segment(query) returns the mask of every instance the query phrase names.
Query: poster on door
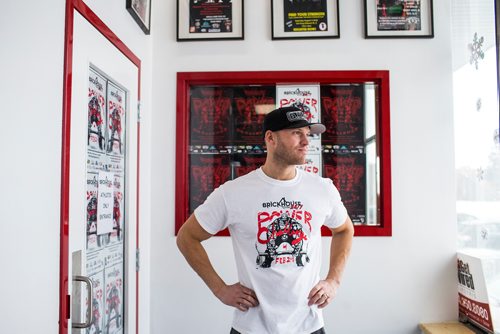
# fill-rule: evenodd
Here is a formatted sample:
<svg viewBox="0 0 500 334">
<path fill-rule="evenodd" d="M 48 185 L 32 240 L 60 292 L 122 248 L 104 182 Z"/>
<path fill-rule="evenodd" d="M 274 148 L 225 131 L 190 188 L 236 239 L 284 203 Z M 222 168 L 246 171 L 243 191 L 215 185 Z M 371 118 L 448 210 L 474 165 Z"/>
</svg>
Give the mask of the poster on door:
<svg viewBox="0 0 500 334">
<path fill-rule="evenodd" d="M 123 238 L 124 211 L 123 192 L 123 177 L 119 174 L 115 174 L 113 184 L 113 214 L 112 212 L 113 221 L 112 230 L 110 234 L 110 243 L 113 244 L 121 242 Z"/>
<path fill-rule="evenodd" d="M 104 324 L 105 332 L 109 334 L 118 334 L 123 332 L 123 255 L 122 250 L 117 247 L 114 253 L 111 248 L 107 260 L 107 264 L 105 270 L 105 311 Z"/>
<path fill-rule="evenodd" d="M 92 304 L 92 321 L 90 326 L 86 330 L 86 334 L 99 334 L 103 333 L 104 317 L 104 281 L 105 283 L 104 274 L 104 261 L 97 256 L 97 253 L 93 253 L 95 254 L 87 259 L 86 267 L 87 275 L 92 282 L 93 287 L 92 300 L 90 301 Z M 88 299 L 86 303 L 88 306 Z"/>
<path fill-rule="evenodd" d="M 111 233 L 113 229 L 113 182 L 114 178 L 112 173 L 108 172 L 100 171 L 98 174 L 98 190 L 97 213 L 97 235 L 101 235 Z"/>
<path fill-rule="evenodd" d="M 108 108 L 107 112 L 108 114 L 108 131 L 107 152 L 116 155 L 123 155 L 123 146 L 125 122 L 125 91 L 108 81 L 108 89 L 107 102 Z"/>
<path fill-rule="evenodd" d="M 97 233 L 97 213 L 98 191 L 98 173 L 92 172 L 87 173 L 86 198 L 86 240 L 87 250 L 97 249 L 100 245 Z"/>
<path fill-rule="evenodd" d="M 95 71 L 90 68 L 89 73 L 88 109 L 88 122 L 87 145 L 89 150 L 93 150 L 99 152 L 104 152 L 105 148 L 106 124 L 106 107 L 105 103 L 107 86 L 105 78 Z"/>
</svg>

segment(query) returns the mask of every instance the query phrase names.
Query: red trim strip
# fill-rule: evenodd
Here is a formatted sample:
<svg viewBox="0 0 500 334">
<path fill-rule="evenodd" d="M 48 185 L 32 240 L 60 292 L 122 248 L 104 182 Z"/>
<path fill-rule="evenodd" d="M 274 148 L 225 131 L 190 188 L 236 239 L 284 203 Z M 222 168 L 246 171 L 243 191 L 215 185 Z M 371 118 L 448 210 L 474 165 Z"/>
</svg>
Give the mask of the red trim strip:
<svg viewBox="0 0 500 334">
<path fill-rule="evenodd" d="M 68 324 L 70 305 L 70 301 L 68 288 L 69 270 L 69 208 L 70 158 L 71 112 L 72 83 L 74 10 L 76 10 L 138 68 L 138 102 L 141 97 L 141 61 L 108 27 L 82 0 L 66 0 L 64 61 L 63 88 L 62 133 L 61 181 L 61 199 L 60 218 L 61 222 L 60 239 L 60 277 L 59 292 L 60 296 L 59 317 L 59 334 L 68 334 Z M 139 248 L 139 191 L 140 179 L 139 175 L 140 159 L 140 122 L 137 126 L 138 135 L 137 144 L 137 184 L 136 243 Z M 136 333 L 139 334 L 139 273 L 136 271 Z"/>
</svg>

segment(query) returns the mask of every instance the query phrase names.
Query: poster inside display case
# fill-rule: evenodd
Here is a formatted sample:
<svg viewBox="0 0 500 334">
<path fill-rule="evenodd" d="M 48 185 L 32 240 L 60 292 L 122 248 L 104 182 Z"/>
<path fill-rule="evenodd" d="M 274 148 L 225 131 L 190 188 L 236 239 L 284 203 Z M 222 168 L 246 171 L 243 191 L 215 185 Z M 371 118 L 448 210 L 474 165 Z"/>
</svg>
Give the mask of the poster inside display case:
<svg viewBox="0 0 500 334">
<path fill-rule="evenodd" d="M 296 166 L 307 172 L 330 178 L 338 189 L 356 229 L 356 235 L 391 236 L 389 110 L 388 71 L 315 71 L 309 72 L 246 72 L 178 73 L 177 145 L 176 210 L 176 232 L 193 211 L 201 204 L 213 190 L 227 181 L 243 175 L 263 165 L 266 158 L 266 149 L 262 132 L 262 124 L 265 114 L 278 107 L 295 106 L 301 109 L 311 122 L 322 122 L 327 128 L 325 133 L 310 137 L 306 165 Z M 219 235 L 228 235 L 227 229 Z M 329 230 L 323 229 L 324 234 L 328 234 Z"/>
</svg>

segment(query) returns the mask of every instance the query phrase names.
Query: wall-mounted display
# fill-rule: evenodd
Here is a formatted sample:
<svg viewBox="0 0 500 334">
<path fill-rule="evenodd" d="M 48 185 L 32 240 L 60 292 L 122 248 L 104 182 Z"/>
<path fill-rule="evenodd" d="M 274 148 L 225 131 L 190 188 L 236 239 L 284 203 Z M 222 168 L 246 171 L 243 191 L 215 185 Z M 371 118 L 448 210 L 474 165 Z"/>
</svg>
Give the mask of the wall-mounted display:
<svg viewBox="0 0 500 334">
<path fill-rule="evenodd" d="M 433 20 L 433 5 L 432 0 L 364 0 L 365 26 L 365 38 L 434 38 Z"/>
<path fill-rule="evenodd" d="M 126 7 L 129 12 L 134 19 L 147 36 L 150 34 L 150 29 L 151 7 L 151 0 L 126 0 Z"/>
<path fill-rule="evenodd" d="M 177 41 L 223 40 L 227 39 L 232 40 L 244 38 L 244 0 L 177 0 Z"/>
<path fill-rule="evenodd" d="M 266 158 L 266 149 L 262 134 L 262 124 L 265 114 L 277 107 L 294 106 L 299 108 L 314 122 L 322 122 L 327 127 L 327 131 L 310 139 L 305 165 L 297 166 L 307 172 L 317 174 L 331 179 L 338 189 L 356 229 L 356 235 L 391 236 L 390 136 L 389 125 L 389 75 L 387 71 L 315 71 L 277 72 L 208 72 L 178 73 L 177 84 L 176 217 L 176 232 L 195 209 L 202 203 L 213 190 L 227 181 L 243 175 L 263 165 Z M 326 227 L 323 234 L 330 234 Z M 219 235 L 228 235 L 226 230 Z"/>
<path fill-rule="evenodd" d="M 315 0 L 311 1 L 293 0 L 271 0 L 272 34 L 272 39 L 290 39 L 301 38 L 305 39 L 318 38 L 340 38 L 339 12 L 339 7 L 338 0 Z"/>
</svg>

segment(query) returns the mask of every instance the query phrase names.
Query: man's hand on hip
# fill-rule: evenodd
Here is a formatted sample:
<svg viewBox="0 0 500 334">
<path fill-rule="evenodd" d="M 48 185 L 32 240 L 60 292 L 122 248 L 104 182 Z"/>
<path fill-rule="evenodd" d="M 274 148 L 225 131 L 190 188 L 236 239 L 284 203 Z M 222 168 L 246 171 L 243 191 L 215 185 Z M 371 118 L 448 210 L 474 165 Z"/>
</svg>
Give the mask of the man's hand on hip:
<svg viewBox="0 0 500 334">
<path fill-rule="evenodd" d="M 335 296 L 337 292 L 339 285 L 336 281 L 332 280 L 320 280 L 312 289 L 308 296 L 309 301 L 307 305 L 311 306 L 315 304 L 318 305 L 318 308 L 323 308 L 327 306 L 331 302 Z"/>
<path fill-rule="evenodd" d="M 231 285 L 225 285 L 214 293 L 224 304 L 235 307 L 241 311 L 246 311 L 252 307 L 258 306 L 259 304 L 257 297 L 254 291 L 238 283 Z"/>
</svg>

